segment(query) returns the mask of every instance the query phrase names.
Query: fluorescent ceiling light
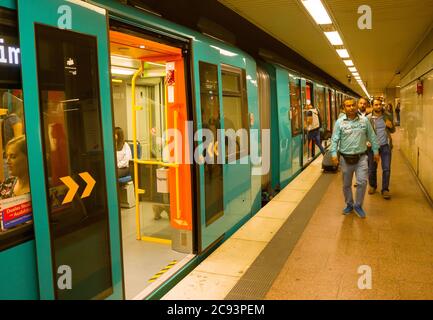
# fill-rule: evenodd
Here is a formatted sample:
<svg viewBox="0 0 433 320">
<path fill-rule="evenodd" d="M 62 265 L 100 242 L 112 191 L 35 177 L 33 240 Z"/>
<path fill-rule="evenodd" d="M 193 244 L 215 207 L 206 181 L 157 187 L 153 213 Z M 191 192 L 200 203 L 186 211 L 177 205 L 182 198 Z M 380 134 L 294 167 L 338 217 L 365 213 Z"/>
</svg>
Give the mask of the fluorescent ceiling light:
<svg viewBox="0 0 433 320">
<path fill-rule="evenodd" d="M 332 45 L 343 45 L 343 42 L 338 32 L 339 31 L 334 31 L 330 32 L 324 32 L 326 36 Z"/>
<path fill-rule="evenodd" d="M 360 76 L 360 74 L 356 72 L 352 73 L 353 76 Z"/>
<path fill-rule="evenodd" d="M 302 0 L 302 2 L 304 6 L 311 16 L 312 16 L 316 23 L 320 25 L 325 24 L 332 24 L 332 21 L 327 12 L 321 1 L 322 0 Z"/>
<path fill-rule="evenodd" d="M 148 64 L 158 66 L 166 67 L 166 64 L 159 63 L 149 62 L 145 62 Z"/>
<path fill-rule="evenodd" d="M 348 58 L 350 57 L 348 51 L 345 49 L 338 49 L 336 50 L 338 54 L 341 58 Z"/>
<path fill-rule="evenodd" d="M 343 60 L 343 61 L 346 65 L 346 66 L 350 67 L 354 66 L 354 64 L 352 60 Z"/>
<path fill-rule="evenodd" d="M 356 67 L 349 67 L 349 69 L 348 67 L 349 71 L 353 72 L 357 72 L 357 71 Z"/>
<path fill-rule="evenodd" d="M 111 72 L 112 74 L 123 75 L 130 75 L 134 74 L 136 70 L 132 69 L 123 68 L 117 67 L 113 67 L 111 68 Z"/>
</svg>

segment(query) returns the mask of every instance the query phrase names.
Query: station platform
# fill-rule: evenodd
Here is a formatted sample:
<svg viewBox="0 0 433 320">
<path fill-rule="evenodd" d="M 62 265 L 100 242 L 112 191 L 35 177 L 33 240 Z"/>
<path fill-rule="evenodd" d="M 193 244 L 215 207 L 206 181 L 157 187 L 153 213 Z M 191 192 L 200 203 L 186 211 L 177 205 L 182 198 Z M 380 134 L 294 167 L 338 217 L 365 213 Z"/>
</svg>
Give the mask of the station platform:
<svg viewBox="0 0 433 320">
<path fill-rule="evenodd" d="M 208 299 L 222 300 L 303 299 L 311 300 L 331 299 L 433 299 L 433 208 L 399 149 L 399 132 L 394 135 L 394 144 L 390 190 L 392 194 L 392 200 L 384 200 L 378 191 L 375 195 L 366 194 L 364 208 L 367 213 L 367 219 L 361 219 L 353 213 L 348 216 L 341 215 L 344 205 L 341 173 L 334 174 L 322 173 L 321 168 L 322 157 L 318 158 L 247 223 L 217 249 L 193 271 L 164 296 L 163 300 Z M 360 289 L 359 283 L 364 274 L 358 271 L 361 266 L 370 268 L 370 288 Z M 381 177 L 379 168 L 378 177 L 381 183 Z"/>
</svg>

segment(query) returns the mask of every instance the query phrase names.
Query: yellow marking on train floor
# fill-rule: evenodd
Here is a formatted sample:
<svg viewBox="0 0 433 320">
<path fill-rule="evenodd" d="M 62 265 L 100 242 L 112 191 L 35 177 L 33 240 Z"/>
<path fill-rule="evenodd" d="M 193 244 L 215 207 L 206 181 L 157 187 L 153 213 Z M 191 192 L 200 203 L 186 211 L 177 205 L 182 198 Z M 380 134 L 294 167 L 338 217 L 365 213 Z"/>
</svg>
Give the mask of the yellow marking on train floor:
<svg viewBox="0 0 433 320">
<path fill-rule="evenodd" d="M 141 239 L 143 241 L 158 243 L 162 244 L 171 245 L 172 241 L 172 240 L 160 238 L 146 236 L 142 236 Z"/>
<path fill-rule="evenodd" d="M 147 281 L 149 282 L 153 282 L 157 280 L 158 278 L 166 272 L 170 270 L 177 262 L 177 260 L 173 260 L 153 276 Z"/>
</svg>

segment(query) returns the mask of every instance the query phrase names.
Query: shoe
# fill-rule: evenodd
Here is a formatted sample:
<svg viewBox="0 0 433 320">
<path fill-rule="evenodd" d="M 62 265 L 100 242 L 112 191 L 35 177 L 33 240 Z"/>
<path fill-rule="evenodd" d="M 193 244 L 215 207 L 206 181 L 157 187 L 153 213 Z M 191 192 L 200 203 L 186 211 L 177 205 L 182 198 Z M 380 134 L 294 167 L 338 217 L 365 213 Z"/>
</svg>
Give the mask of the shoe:
<svg viewBox="0 0 433 320">
<path fill-rule="evenodd" d="M 376 192 L 376 188 L 375 187 L 371 187 L 370 185 L 368 192 L 368 194 L 372 195 L 373 194 Z"/>
<path fill-rule="evenodd" d="M 362 207 L 355 205 L 354 208 L 355 212 L 359 218 L 365 219 L 366 218 L 366 214 L 364 210 L 363 211 Z"/>
<path fill-rule="evenodd" d="M 382 197 L 387 200 L 391 199 L 391 194 L 388 190 L 384 190 L 383 192 L 382 190 Z"/>
<path fill-rule="evenodd" d="M 343 209 L 343 213 L 344 215 L 348 215 L 353 212 L 353 206 L 351 205 L 347 205 L 346 208 Z"/>
</svg>

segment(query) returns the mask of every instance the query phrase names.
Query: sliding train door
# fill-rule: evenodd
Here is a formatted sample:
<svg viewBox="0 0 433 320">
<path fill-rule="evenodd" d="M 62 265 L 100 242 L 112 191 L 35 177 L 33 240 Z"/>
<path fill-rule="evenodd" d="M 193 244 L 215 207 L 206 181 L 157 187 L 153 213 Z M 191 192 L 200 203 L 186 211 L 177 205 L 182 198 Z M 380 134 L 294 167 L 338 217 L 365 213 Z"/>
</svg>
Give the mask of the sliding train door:
<svg viewBox="0 0 433 320">
<path fill-rule="evenodd" d="M 107 33 L 107 14 L 105 10 L 81 1 L 42 0 L 38 1 L 18 0 L 18 10 L 22 64 L 22 74 L 28 150 L 30 184 L 33 213 L 40 299 L 118 299 L 123 298 L 118 203 L 113 142 L 113 124 L 110 91 L 108 38 Z"/>
<path fill-rule="evenodd" d="M 199 251 L 203 251 L 225 236 L 245 219 L 249 218 L 251 213 L 260 207 L 260 193 L 261 175 L 253 175 L 254 169 L 251 162 L 252 141 L 248 141 L 250 136 L 250 129 L 258 129 L 260 124 L 257 103 L 257 93 L 253 89 L 256 85 L 256 65 L 239 54 L 216 46 L 203 43 L 195 46 L 194 59 L 194 74 L 196 90 L 197 142 L 198 166 L 200 203 L 199 214 Z"/>
</svg>

